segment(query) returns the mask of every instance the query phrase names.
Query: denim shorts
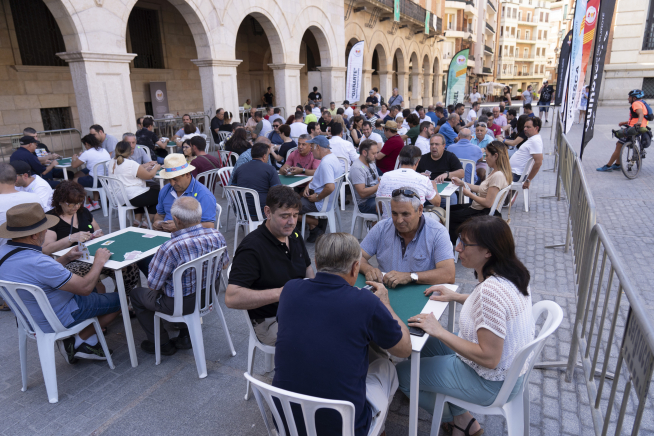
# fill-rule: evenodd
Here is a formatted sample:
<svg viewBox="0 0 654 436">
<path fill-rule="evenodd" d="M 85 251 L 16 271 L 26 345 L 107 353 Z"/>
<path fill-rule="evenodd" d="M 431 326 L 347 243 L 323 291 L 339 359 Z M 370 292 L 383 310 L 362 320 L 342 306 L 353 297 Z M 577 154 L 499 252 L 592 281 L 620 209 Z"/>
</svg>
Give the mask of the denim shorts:
<svg viewBox="0 0 654 436">
<path fill-rule="evenodd" d="M 87 175 L 79 178 L 78 177 L 78 182 L 81 186 L 91 188 L 93 187 L 93 176 Z"/>
<path fill-rule="evenodd" d="M 78 324 L 90 318 L 91 318 L 120 311 L 120 304 L 118 292 L 99 294 L 101 293 L 93 292 L 87 296 L 74 295 L 74 298 L 79 308 L 71 313 L 74 320 L 72 323 L 66 326 L 68 328 Z"/>
</svg>

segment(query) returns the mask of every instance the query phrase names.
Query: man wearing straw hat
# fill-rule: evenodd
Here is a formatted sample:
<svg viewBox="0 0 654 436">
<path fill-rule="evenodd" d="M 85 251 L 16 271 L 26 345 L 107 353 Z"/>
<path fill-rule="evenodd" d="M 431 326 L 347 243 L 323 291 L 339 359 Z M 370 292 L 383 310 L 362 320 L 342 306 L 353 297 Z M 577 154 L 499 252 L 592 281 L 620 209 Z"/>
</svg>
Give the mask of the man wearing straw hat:
<svg viewBox="0 0 654 436">
<path fill-rule="evenodd" d="M 7 211 L 5 223 L 0 226 L 0 237 L 12 239 L 0 248 L 0 276 L 3 280 L 37 286 L 43 290 L 56 316 L 64 327 L 72 327 L 89 318 L 97 317 L 101 326 L 105 327 L 116 317 L 120 309 L 118 293 L 101 294 L 94 292 L 94 286 L 98 282 L 104 264 L 108 261 L 111 254 L 107 248 L 100 248 L 96 251 L 92 268 L 85 276 L 81 277 L 69 271 L 63 266 L 79 258 L 82 254 L 75 247 L 66 254 L 55 260 L 40 251 L 45 238 L 46 231 L 59 221 L 58 217 L 44 214 L 43 209 L 39 203 L 26 203 L 12 207 Z M 90 325 L 74 336 L 58 342 L 58 348 L 68 363 L 74 363 L 77 358 L 96 360 L 107 360 L 95 333 L 94 326 Z M 25 290 L 19 290 L 19 295 L 39 328 L 47 334 L 54 331 L 46 319 L 34 297 Z"/>
</svg>

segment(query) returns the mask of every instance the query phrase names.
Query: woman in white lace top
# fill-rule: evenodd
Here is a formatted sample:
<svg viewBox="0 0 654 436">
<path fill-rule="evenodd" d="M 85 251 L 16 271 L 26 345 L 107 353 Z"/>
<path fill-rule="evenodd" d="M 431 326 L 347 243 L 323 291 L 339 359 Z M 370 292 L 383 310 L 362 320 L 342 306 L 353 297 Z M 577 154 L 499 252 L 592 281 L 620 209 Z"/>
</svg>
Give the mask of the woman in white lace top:
<svg viewBox="0 0 654 436">
<path fill-rule="evenodd" d="M 534 339 L 534 324 L 529 286 L 530 274 L 523 264 L 516 258 L 514 241 L 510 228 L 501 218 L 487 215 L 472 218 L 460 226 L 461 242 L 455 247 L 464 266 L 474 269 L 479 283 L 470 294 L 459 294 L 439 285 L 430 287 L 426 292 L 434 301 L 455 301 L 463 305 L 460 315 L 458 336 L 446 330 L 432 314 L 421 314 L 409 319 L 409 326 L 422 328 L 430 336 L 421 354 L 420 383 L 420 407 L 429 411 L 434 409 L 436 394 L 443 393 L 471 403 L 487 406 L 493 403 L 503 384 L 506 373 L 519 349 Z M 477 436 L 484 432 L 469 412 L 446 402 L 443 413 L 443 428 L 454 435 Z M 399 387 L 408 397 L 410 389 L 410 362 L 406 361 L 397 365 Z M 509 399 L 516 395 L 524 382 L 524 373 L 529 365 L 527 361 Z"/>
</svg>

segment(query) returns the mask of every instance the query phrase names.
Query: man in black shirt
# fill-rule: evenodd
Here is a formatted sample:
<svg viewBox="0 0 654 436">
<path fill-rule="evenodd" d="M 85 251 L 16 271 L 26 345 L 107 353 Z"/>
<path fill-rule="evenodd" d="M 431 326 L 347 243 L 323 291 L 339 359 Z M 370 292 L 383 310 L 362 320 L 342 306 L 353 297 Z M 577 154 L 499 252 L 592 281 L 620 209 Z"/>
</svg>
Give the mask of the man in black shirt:
<svg viewBox="0 0 654 436">
<path fill-rule="evenodd" d="M 218 135 L 219 129 L 224 123 L 224 110 L 220 107 L 216 112 L 216 116 L 212 118 L 210 126 L 211 126 L 211 130 L 214 141 L 217 145 L 220 141 Z"/>
<path fill-rule="evenodd" d="M 263 104 L 269 106 L 273 106 L 274 95 L 273 95 L 271 87 L 267 87 L 267 92 L 263 95 L 262 100 Z"/>
<path fill-rule="evenodd" d="M 167 155 L 165 142 L 160 140 L 154 132 L 154 123 L 152 118 L 147 117 L 143 119 L 143 128 L 137 131 L 135 135 L 137 140 L 137 144 L 146 146 L 156 157 L 158 163 L 163 164 L 163 158 Z"/>
<path fill-rule="evenodd" d="M 465 172 L 459 158 L 451 152 L 445 150 L 445 137 L 440 134 L 436 134 L 430 137 L 430 153 L 423 155 L 415 172 L 422 174 L 439 183 L 443 183 L 450 180 L 453 176 L 462 179 L 465 177 Z M 455 193 L 451 197 L 451 204 L 457 204 L 457 198 Z M 441 207 L 445 207 L 445 199 L 442 198 Z"/>
<path fill-rule="evenodd" d="M 435 115 L 439 119 L 435 120 L 436 124 L 436 126 L 434 130 L 437 134 L 439 132 L 438 131 L 443 124 L 447 122 L 447 118 L 444 114 L 444 109 L 441 107 L 439 107 L 438 106 L 434 109 Z"/>
<path fill-rule="evenodd" d="M 279 299 L 284 286 L 289 280 L 315 277 L 303 239 L 295 229 L 301 206 L 301 198 L 291 188 L 281 185 L 269 189 L 264 210 L 266 220 L 257 229 L 246 236 L 235 252 L 225 297 L 226 306 L 235 309 L 247 310 L 259 340 L 266 345 L 275 345 L 278 327 L 276 318 Z"/>
<path fill-rule="evenodd" d="M 377 98 L 375 95 L 373 90 L 372 89 L 369 93 L 369 97 L 366 99 L 366 103 L 367 103 L 371 104 L 375 106 L 379 103 Z"/>
<path fill-rule="evenodd" d="M 308 100 L 314 101 L 318 106 L 322 101 L 322 96 L 318 91 L 318 87 L 313 87 L 313 91 L 309 93 L 308 98 Z"/>
<path fill-rule="evenodd" d="M 322 117 L 321 117 L 318 122 L 320 127 L 321 132 L 326 132 L 330 131 L 330 130 L 333 125 L 333 120 L 331 114 L 328 110 L 324 110 L 323 113 Z"/>
</svg>

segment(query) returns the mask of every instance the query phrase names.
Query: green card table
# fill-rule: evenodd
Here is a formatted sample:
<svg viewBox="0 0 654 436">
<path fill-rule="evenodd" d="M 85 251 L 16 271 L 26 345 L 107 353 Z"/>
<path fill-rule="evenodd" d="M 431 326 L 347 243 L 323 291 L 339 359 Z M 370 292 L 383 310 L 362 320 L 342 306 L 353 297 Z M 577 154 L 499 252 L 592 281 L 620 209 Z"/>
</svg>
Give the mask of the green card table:
<svg viewBox="0 0 654 436">
<path fill-rule="evenodd" d="M 283 175 L 279 175 L 280 180 L 282 184 L 288 186 L 292 188 L 302 185 L 312 180 L 313 176 L 300 175 L 290 176 Z"/>
<path fill-rule="evenodd" d="M 119 295 L 127 342 L 132 367 L 136 367 L 138 363 L 130 319 L 128 306 L 122 273 L 122 269 L 137 262 L 142 259 L 156 253 L 159 247 L 171 238 L 169 233 L 132 227 L 131 227 L 94 239 L 86 243 L 91 258 L 87 261 L 79 259 L 80 261 L 93 264 L 94 255 L 98 248 L 106 248 L 113 254 L 103 267 L 115 271 L 116 287 Z M 124 254 L 131 251 L 142 251 L 141 255 L 134 259 L 125 260 Z M 63 256 L 74 246 L 54 253 L 56 257 Z M 102 245 L 108 241 L 115 241 L 108 245 Z"/>
</svg>

